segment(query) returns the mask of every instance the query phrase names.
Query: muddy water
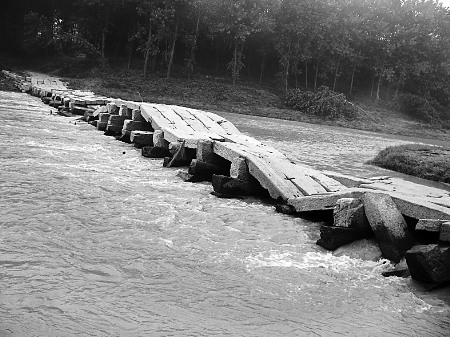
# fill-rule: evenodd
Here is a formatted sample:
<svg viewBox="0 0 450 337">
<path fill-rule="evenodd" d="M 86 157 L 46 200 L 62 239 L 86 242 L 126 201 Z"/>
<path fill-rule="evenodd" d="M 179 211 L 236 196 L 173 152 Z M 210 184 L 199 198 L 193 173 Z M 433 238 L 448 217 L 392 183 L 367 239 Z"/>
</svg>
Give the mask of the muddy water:
<svg viewBox="0 0 450 337">
<path fill-rule="evenodd" d="M 257 200 L 224 200 L 210 196 L 210 185 L 184 183 L 175 177 L 176 169 L 162 169 L 161 161 L 144 158 L 132 147 L 105 136 L 88 125 L 54 115 L 35 98 L 22 94 L 1 92 L 0 101 L 0 336 L 347 336 L 447 336 L 450 329 L 450 310 L 448 289 L 429 294 L 409 279 L 383 278 L 379 273 L 387 267 L 387 261 L 367 262 L 346 257 L 334 257 L 315 245 L 320 224 L 275 213 L 273 206 Z M 357 173 L 378 174 L 362 163 L 383 144 L 400 143 L 404 141 L 351 131 L 280 122 L 278 132 L 271 133 L 264 130 L 269 124 L 278 127 L 278 121 L 233 116 L 228 117 L 246 132 L 281 148 L 291 155 L 317 167 L 336 168 Z M 308 127 L 320 132 L 314 141 Z M 350 136 L 364 139 L 364 144 L 350 140 Z"/>
</svg>

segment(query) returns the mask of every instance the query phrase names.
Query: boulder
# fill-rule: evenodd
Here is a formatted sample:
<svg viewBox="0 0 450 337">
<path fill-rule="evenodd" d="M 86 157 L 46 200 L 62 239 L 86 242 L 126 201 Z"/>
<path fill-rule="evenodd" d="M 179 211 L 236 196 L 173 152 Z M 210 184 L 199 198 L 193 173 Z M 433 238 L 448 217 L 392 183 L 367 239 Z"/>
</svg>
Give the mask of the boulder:
<svg viewBox="0 0 450 337">
<path fill-rule="evenodd" d="M 334 250 L 341 246 L 352 242 L 356 240 L 361 239 L 361 233 L 359 230 L 352 228 L 339 227 L 324 225 L 322 225 L 320 229 L 320 239 L 315 243 L 326 249 L 330 250 Z"/>
<path fill-rule="evenodd" d="M 363 199 L 365 213 L 385 258 L 397 263 L 403 258 L 406 251 L 412 247 L 414 243 L 412 235 L 408 231 L 406 222 L 402 215 L 397 209 L 395 204 L 390 196 L 385 194 L 368 192 L 364 194 Z"/>
<path fill-rule="evenodd" d="M 358 258 L 367 261 L 378 261 L 382 257 L 382 253 L 377 241 L 374 239 L 361 239 L 345 245 L 341 246 L 334 251 L 333 255 L 338 257 L 341 256 L 348 256 L 352 258 Z"/>
<path fill-rule="evenodd" d="M 411 274 L 411 277 L 417 280 L 429 283 L 434 283 L 439 284 L 450 281 L 450 246 L 441 246 L 437 244 L 431 244 L 429 245 L 422 245 L 414 246 L 413 248 L 406 252 L 406 261 Z"/>
</svg>

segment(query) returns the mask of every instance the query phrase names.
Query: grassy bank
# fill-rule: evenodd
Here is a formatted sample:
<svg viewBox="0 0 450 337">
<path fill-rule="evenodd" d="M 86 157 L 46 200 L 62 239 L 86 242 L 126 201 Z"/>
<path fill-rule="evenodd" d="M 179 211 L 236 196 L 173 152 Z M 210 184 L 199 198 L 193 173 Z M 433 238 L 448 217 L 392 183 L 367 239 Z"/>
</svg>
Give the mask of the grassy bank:
<svg viewBox="0 0 450 337">
<path fill-rule="evenodd" d="M 339 126 L 362 130 L 392 134 L 450 141 L 450 131 L 432 125 L 414 120 L 410 117 L 394 111 L 387 103 L 377 102 L 369 98 L 357 98 L 351 100 L 357 108 L 357 114 L 350 119 L 342 117 L 332 119 L 306 114 L 283 106 L 283 93 L 277 90 L 277 86 L 261 85 L 252 81 L 242 81 L 234 87 L 228 77 L 215 77 L 204 75 L 198 75 L 190 80 L 183 77 L 166 79 L 155 74 L 144 80 L 140 70 L 117 70 L 105 72 L 100 74 L 92 73 L 83 78 L 69 77 L 63 78 L 71 88 L 89 90 L 105 96 L 130 100 L 180 105 L 213 111 L 221 111 L 283 119 L 318 124 Z"/>
<path fill-rule="evenodd" d="M 417 144 L 409 144 L 389 147 L 381 151 L 370 163 L 384 168 L 415 176 L 426 179 L 448 183 L 450 183 L 450 148 L 437 147 Z"/>
</svg>

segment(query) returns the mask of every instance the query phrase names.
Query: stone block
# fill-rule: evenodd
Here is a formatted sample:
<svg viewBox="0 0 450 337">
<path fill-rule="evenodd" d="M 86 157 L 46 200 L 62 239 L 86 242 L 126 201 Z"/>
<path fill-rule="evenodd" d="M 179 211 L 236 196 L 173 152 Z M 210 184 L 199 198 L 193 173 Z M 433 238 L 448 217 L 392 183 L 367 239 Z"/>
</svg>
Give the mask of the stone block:
<svg viewBox="0 0 450 337">
<path fill-rule="evenodd" d="M 201 161 L 204 162 L 213 163 L 215 159 L 215 155 L 213 151 L 213 142 L 208 140 L 199 140 L 197 143 L 197 151 L 196 158 Z"/>
<path fill-rule="evenodd" d="M 105 131 L 107 126 L 107 122 L 100 122 L 100 120 L 97 124 L 97 129 L 101 131 Z"/>
<path fill-rule="evenodd" d="M 416 225 L 415 230 L 425 231 L 432 232 L 440 232 L 441 225 L 448 220 L 427 219 L 419 219 L 419 220 Z"/>
<path fill-rule="evenodd" d="M 448 222 L 443 222 L 440 228 L 440 233 L 439 240 L 445 242 L 450 242 L 450 221 Z"/>
<path fill-rule="evenodd" d="M 320 194 L 322 195 L 314 195 L 303 197 L 292 198 L 287 201 L 288 204 L 294 207 L 297 212 L 318 211 L 333 210 L 338 200 L 344 198 L 357 198 L 362 196 L 364 192 L 357 190 L 351 190 L 343 192 Z"/>
<path fill-rule="evenodd" d="M 155 147 L 157 147 L 164 148 L 168 150 L 169 148 L 169 142 L 164 139 L 164 132 L 161 130 L 155 130 L 153 134 L 153 143 Z"/>
<path fill-rule="evenodd" d="M 373 235 L 371 227 L 365 214 L 364 207 L 361 199 L 357 198 L 344 198 L 337 200 L 336 205 L 333 212 L 334 220 L 334 226 L 341 227 L 351 228 L 355 228 L 359 230 L 363 233 L 365 237 L 369 237 Z"/>
<path fill-rule="evenodd" d="M 450 246 L 442 246 L 435 244 L 431 244 L 429 245 L 419 245 L 414 247 L 406 252 L 406 261 L 411 274 L 411 277 L 417 280 L 429 283 L 436 283 L 438 284 L 450 281 Z"/>
<path fill-rule="evenodd" d="M 230 176 L 234 178 L 244 180 L 248 180 L 250 176 L 249 170 L 245 158 L 240 157 L 236 157 L 231 163 L 230 170 Z"/>
<path fill-rule="evenodd" d="M 215 192 L 222 195 L 228 195 L 232 196 L 237 195 L 247 195 L 249 189 L 248 182 L 233 178 L 221 175 L 217 175 L 213 174 L 212 177 L 212 185 Z"/>
<path fill-rule="evenodd" d="M 107 103 L 107 107 L 108 113 L 110 113 L 112 115 L 118 115 L 119 113 L 119 107 L 114 103 Z"/>
<path fill-rule="evenodd" d="M 211 179 L 213 174 L 222 175 L 228 174 L 227 173 L 227 169 L 221 166 L 206 162 L 204 162 L 198 159 L 193 159 L 190 164 L 188 171 L 189 174 L 194 175 L 202 176 L 206 179 L 204 180 L 209 180 Z"/>
<path fill-rule="evenodd" d="M 142 156 L 149 158 L 164 158 L 170 156 L 168 149 L 159 147 L 145 146 L 144 146 L 141 151 Z"/>
<path fill-rule="evenodd" d="M 144 146 L 153 146 L 153 132 L 147 131 L 131 131 L 130 134 L 130 141 L 133 143 Z"/>
<path fill-rule="evenodd" d="M 127 118 L 123 116 L 115 115 L 110 115 L 108 122 L 108 125 L 116 126 L 120 126 L 121 130 L 123 127 L 123 125 L 125 121 Z"/>
<path fill-rule="evenodd" d="M 138 109 L 133 109 L 132 112 L 132 117 L 131 117 L 133 121 L 140 122 L 145 122 L 145 120 L 142 116 L 141 111 Z"/>
<path fill-rule="evenodd" d="M 103 122 L 107 123 L 109 119 L 110 116 L 112 116 L 108 113 L 99 113 L 99 122 Z"/>
<path fill-rule="evenodd" d="M 361 233 L 357 229 L 341 227 L 322 225 L 320 229 L 320 239 L 316 243 L 326 249 L 330 250 L 334 250 L 341 246 L 362 238 Z"/>
<path fill-rule="evenodd" d="M 132 117 L 132 110 L 127 107 L 126 105 L 122 104 L 119 109 L 119 115 L 128 118 L 126 119 L 131 119 Z"/>
<path fill-rule="evenodd" d="M 384 257 L 397 263 L 403 258 L 406 251 L 412 247 L 414 243 L 412 235 L 408 231 L 406 222 L 402 215 L 398 210 L 395 204 L 390 196 L 385 194 L 368 192 L 364 194 L 363 201 L 366 215 L 372 229 L 383 253 Z"/>
</svg>

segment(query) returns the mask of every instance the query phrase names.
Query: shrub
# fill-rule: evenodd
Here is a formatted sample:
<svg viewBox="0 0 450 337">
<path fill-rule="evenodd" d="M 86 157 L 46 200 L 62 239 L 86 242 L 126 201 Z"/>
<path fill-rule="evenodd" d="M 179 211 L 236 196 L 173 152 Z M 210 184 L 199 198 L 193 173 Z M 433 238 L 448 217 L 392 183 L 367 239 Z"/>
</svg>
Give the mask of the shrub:
<svg viewBox="0 0 450 337">
<path fill-rule="evenodd" d="M 318 116 L 333 118 L 337 118 L 342 116 L 348 118 L 354 117 L 356 113 L 356 109 L 349 103 L 343 94 L 337 93 L 324 86 L 320 86 L 317 92 L 305 91 L 298 89 L 289 90 L 285 97 L 284 104 L 288 107 L 298 110 L 302 112 Z"/>
<path fill-rule="evenodd" d="M 424 121 L 429 123 L 439 120 L 439 114 L 436 110 L 432 103 L 424 97 L 408 93 L 404 93 L 399 95 L 397 99 L 397 103 L 399 107 L 400 112 L 404 113 L 416 119 Z"/>
</svg>

